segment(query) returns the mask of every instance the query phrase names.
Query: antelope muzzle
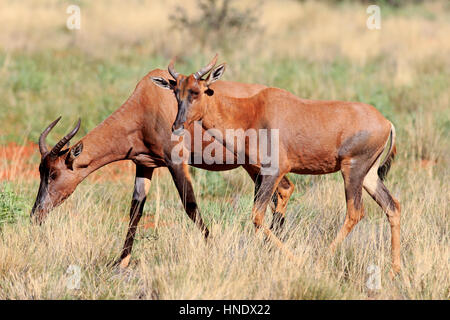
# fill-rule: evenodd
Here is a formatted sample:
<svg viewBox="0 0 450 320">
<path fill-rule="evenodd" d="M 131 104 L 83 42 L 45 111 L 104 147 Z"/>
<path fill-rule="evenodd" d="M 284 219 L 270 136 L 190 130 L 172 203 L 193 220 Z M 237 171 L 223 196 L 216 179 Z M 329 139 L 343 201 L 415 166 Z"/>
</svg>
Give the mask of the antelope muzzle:
<svg viewBox="0 0 450 320">
<path fill-rule="evenodd" d="M 172 131 L 174 135 L 180 136 L 184 134 L 184 123 L 186 122 L 186 118 L 187 110 L 189 105 L 188 101 L 184 100 L 183 100 L 178 103 L 178 110 L 176 118 L 174 123 L 172 127 Z"/>
</svg>

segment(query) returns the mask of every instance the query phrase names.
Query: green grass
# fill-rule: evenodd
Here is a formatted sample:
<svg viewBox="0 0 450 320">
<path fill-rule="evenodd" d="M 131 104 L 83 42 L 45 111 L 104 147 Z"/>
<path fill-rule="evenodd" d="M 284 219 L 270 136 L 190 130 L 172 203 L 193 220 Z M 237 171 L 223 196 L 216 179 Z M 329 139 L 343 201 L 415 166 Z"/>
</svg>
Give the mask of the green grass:
<svg viewBox="0 0 450 320">
<path fill-rule="evenodd" d="M 11 141 L 20 142 L 26 139 L 36 142 L 40 133 L 50 120 L 62 115 L 63 119 L 48 138 L 50 143 L 55 143 L 81 116 L 83 123 L 79 136 L 88 132 L 121 105 L 131 93 L 139 79 L 153 68 L 163 68 L 167 61 L 158 56 L 144 58 L 136 54 L 123 61 L 120 56 L 102 60 L 96 60 L 83 53 L 68 51 L 59 51 L 33 54 L 12 53 L 7 71 L 8 77 L 0 79 L 0 93 L 4 99 L 0 111 L 0 120 L 4 125 L 2 129 L 1 144 Z M 394 86 L 386 74 L 390 67 L 384 59 L 380 58 L 361 66 L 356 66 L 344 59 L 337 59 L 330 63 L 319 64 L 300 59 L 284 59 L 273 61 L 259 61 L 259 67 L 248 71 L 245 63 L 239 64 L 240 72 L 232 79 L 225 75 L 225 79 L 241 81 L 247 73 L 257 72 L 253 77 L 258 80 L 261 73 L 264 84 L 283 88 L 299 96 L 314 99 L 336 99 L 352 101 L 362 101 L 373 105 L 397 126 L 400 131 L 405 127 L 414 124 L 415 118 L 428 111 L 432 112 L 432 123 L 434 130 L 448 137 L 450 120 L 448 108 L 437 108 L 429 103 L 444 98 L 448 93 L 448 82 L 450 71 L 437 62 L 417 66 L 421 74 L 410 86 Z M 192 57 L 179 67 L 181 72 L 194 69 L 193 64 L 201 60 L 201 55 Z M 0 66 L 5 57 L 4 52 L 0 57 Z M 400 139 L 408 139 L 405 134 L 400 133 Z"/>
<path fill-rule="evenodd" d="M 1 182 L 0 185 L 0 231 L 4 224 L 14 223 L 21 219 L 28 217 L 27 207 L 25 199 L 25 195 L 17 193 L 13 188 L 12 184 L 7 182 Z"/>
</svg>

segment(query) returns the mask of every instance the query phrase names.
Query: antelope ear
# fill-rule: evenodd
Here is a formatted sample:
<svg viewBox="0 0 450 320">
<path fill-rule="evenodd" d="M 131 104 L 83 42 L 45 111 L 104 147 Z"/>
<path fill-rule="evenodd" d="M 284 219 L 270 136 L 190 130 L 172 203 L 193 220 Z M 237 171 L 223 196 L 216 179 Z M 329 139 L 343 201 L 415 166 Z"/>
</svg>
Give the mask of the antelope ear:
<svg viewBox="0 0 450 320">
<path fill-rule="evenodd" d="M 211 71 L 206 80 L 206 85 L 208 86 L 212 84 L 214 82 L 220 79 L 224 72 L 226 67 L 226 63 L 223 63 L 218 66 Z"/>
<path fill-rule="evenodd" d="M 82 141 L 80 141 L 71 148 L 70 149 L 68 154 L 67 154 L 65 162 L 67 166 L 70 170 L 73 170 L 73 163 L 76 158 L 80 155 L 83 149 L 83 145 Z"/>
<path fill-rule="evenodd" d="M 164 78 L 158 77 L 150 77 L 153 82 L 160 87 L 166 89 L 172 89 L 172 87 L 170 83 L 166 80 Z"/>
</svg>

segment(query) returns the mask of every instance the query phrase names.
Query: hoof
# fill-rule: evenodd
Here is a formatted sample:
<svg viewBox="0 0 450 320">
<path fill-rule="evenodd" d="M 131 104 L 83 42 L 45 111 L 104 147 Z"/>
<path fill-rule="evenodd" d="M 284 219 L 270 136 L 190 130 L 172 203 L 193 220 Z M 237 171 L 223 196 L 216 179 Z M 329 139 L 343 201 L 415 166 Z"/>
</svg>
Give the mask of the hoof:
<svg viewBox="0 0 450 320">
<path fill-rule="evenodd" d="M 394 280 L 399 274 L 401 270 L 400 266 L 393 266 L 391 270 L 389 272 L 389 276 L 391 280 Z"/>
<path fill-rule="evenodd" d="M 121 270 L 126 269 L 129 265 L 131 257 L 130 253 L 129 255 L 128 255 L 124 258 L 122 259 L 118 265 Z"/>
</svg>

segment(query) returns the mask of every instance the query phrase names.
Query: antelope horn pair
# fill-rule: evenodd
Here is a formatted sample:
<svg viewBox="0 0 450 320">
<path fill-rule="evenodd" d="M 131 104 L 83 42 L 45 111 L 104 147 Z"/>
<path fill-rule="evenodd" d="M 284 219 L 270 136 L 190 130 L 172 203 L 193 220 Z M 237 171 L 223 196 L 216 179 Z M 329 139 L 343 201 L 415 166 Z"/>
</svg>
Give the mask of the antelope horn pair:
<svg viewBox="0 0 450 320">
<path fill-rule="evenodd" d="M 198 80 L 210 71 L 215 65 L 217 61 L 218 55 L 219 54 L 216 54 L 209 64 L 199 70 L 193 74 L 193 77 L 197 80 Z M 175 58 L 173 58 L 170 63 L 168 67 L 168 70 L 172 77 L 173 77 L 176 81 L 180 74 L 175 70 L 174 65 Z"/>
<path fill-rule="evenodd" d="M 49 152 L 52 157 L 57 157 L 61 149 L 73 138 L 80 128 L 81 123 L 81 119 L 79 119 L 77 124 L 74 129 L 65 136 L 52 148 L 50 152 L 48 150 L 46 144 L 46 138 L 48 134 L 59 121 L 61 119 L 61 115 L 47 127 L 41 134 L 39 138 L 39 149 L 42 157 L 45 157 Z"/>
</svg>

